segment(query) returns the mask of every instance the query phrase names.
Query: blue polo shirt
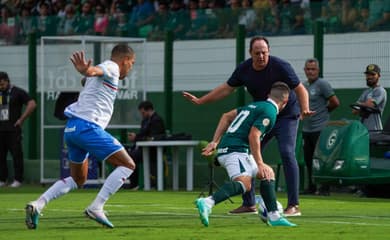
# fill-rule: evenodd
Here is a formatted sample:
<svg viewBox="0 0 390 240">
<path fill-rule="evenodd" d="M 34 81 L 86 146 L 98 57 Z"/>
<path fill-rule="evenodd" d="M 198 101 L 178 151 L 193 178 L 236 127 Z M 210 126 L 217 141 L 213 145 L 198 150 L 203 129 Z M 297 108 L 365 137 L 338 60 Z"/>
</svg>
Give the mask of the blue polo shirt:
<svg viewBox="0 0 390 240">
<path fill-rule="evenodd" d="M 275 56 L 269 56 L 269 61 L 266 67 L 260 71 L 256 71 L 252 66 L 252 58 L 249 59 L 243 62 L 237 67 L 228 80 L 227 84 L 232 87 L 236 87 L 245 86 L 247 90 L 253 98 L 253 101 L 265 101 L 268 97 L 273 83 L 280 81 L 286 83 L 291 89 L 295 89 L 299 85 L 300 81 L 294 70 L 289 63 Z M 300 115 L 300 110 L 296 95 L 294 91 L 290 91 L 289 100 L 285 108 L 279 113 L 278 118 L 296 118 Z"/>
</svg>

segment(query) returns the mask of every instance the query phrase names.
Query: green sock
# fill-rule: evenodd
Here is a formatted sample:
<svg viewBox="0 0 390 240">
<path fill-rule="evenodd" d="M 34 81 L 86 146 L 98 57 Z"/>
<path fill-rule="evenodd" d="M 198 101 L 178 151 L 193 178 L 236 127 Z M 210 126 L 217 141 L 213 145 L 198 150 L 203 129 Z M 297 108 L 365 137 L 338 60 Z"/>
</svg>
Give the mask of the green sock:
<svg viewBox="0 0 390 240">
<path fill-rule="evenodd" d="M 216 204 L 225 200 L 232 196 L 238 195 L 244 193 L 244 190 L 240 182 L 236 181 L 232 181 L 227 183 L 226 183 L 222 186 L 221 186 L 219 190 L 215 192 L 212 196 Z"/>
<path fill-rule="evenodd" d="M 273 180 L 270 181 L 266 180 L 261 180 L 260 185 L 260 191 L 261 197 L 262 197 L 266 207 L 269 212 L 276 211 L 277 211 L 276 195 L 274 185 L 275 187 L 275 181 Z"/>
</svg>

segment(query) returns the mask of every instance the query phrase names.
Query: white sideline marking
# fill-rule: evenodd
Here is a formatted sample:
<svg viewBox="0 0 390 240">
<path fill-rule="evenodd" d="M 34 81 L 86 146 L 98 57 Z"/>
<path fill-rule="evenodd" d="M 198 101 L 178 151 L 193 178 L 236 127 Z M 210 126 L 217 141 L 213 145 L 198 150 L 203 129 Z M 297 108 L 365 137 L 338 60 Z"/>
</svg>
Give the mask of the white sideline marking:
<svg viewBox="0 0 390 240">
<path fill-rule="evenodd" d="M 371 223 L 360 222 L 356 222 L 338 221 L 324 221 L 312 220 L 304 219 L 306 220 L 301 220 L 298 222 L 312 222 L 326 224 L 336 224 L 353 225 L 371 226 L 390 226 L 390 224 Z"/>
<path fill-rule="evenodd" d="M 386 224 L 387 223 L 373 223 L 361 222 L 339 221 L 327 221 L 315 219 L 310 219 L 308 215 L 306 218 L 298 217 L 294 217 L 293 219 L 299 222 L 305 222 L 325 224 L 340 224 L 349 225 L 372 226 L 384 226 L 389 227 L 390 223 Z M 121 210 L 120 213 L 142 214 L 143 215 L 156 215 L 191 216 L 198 216 L 198 213 L 185 213 L 154 211 L 127 211 L 125 212 Z M 383 218 L 390 218 L 386 216 L 385 217 L 379 216 L 356 216 L 350 215 L 352 216 L 343 216 L 348 218 L 369 219 L 377 219 L 379 220 Z M 75 212 L 80 213 L 80 210 L 66 209 L 56 209 L 50 208 L 49 211 L 58 212 Z M 213 214 L 209 217 L 216 218 L 234 218 L 230 215 L 226 214 Z M 131 208 L 131 205 L 108 205 L 112 207 L 125 208 Z M 16 208 L 11 208 L 7 211 L 24 211 L 24 209 Z M 117 210 L 111 210 L 108 212 L 120 212 Z M 340 217 L 344 217 L 342 216 L 334 216 L 335 218 Z M 258 219 L 257 215 L 252 215 Z M 185 208 L 186 210 L 190 210 L 190 208 Z M 197 208 L 193 208 L 194 212 Z M 248 217 L 248 215 L 245 216 Z"/>
</svg>

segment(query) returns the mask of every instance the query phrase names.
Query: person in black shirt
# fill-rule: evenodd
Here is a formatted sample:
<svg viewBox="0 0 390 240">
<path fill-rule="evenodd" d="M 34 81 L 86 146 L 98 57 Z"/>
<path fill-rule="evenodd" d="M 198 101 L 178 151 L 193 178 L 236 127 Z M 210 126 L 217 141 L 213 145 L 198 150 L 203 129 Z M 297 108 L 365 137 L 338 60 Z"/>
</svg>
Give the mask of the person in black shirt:
<svg viewBox="0 0 390 240">
<path fill-rule="evenodd" d="M 36 103 L 28 94 L 25 90 L 10 84 L 9 78 L 7 72 L 0 72 L 0 187 L 5 186 L 8 178 L 7 157 L 8 150 L 10 152 L 13 158 L 14 172 L 14 181 L 8 186 L 13 187 L 19 187 L 23 181 L 24 165 L 22 146 L 22 127 L 23 123 L 31 113 L 36 109 Z M 26 106 L 23 112 L 22 110 L 24 105 Z"/>
<path fill-rule="evenodd" d="M 129 151 L 130 156 L 135 160 L 136 164 L 140 163 L 142 160 L 142 149 L 135 146 L 135 143 L 135 142 L 140 141 L 155 140 L 159 140 L 165 136 L 165 128 L 163 119 L 157 114 L 154 110 L 153 104 L 149 101 L 143 101 L 138 105 L 138 109 L 142 117 L 141 127 L 139 133 L 132 132 L 128 133 L 128 140 L 134 144 L 134 145 Z M 152 177 L 151 175 L 152 184 L 156 182 L 155 180 L 156 172 L 156 148 L 151 147 L 149 154 L 151 158 L 151 169 Z M 130 177 L 130 189 L 138 189 L 138 167 Z"/>
</svg>

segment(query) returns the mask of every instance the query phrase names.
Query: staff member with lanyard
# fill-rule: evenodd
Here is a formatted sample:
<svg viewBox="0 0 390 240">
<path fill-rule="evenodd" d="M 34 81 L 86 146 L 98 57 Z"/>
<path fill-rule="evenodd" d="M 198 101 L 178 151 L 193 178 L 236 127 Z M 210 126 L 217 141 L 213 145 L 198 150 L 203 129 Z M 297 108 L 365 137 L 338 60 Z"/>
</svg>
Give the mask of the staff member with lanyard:
<svg viewBox="0 0 390 240">
<path fill-rule="evenodd" d="M 0 187 L 5 186 L 8 178 L 7 155 L 8 151 L 10 152 L 13 158 L 14 174 L 14 181 L 8 186 L 16 188 L 20 186 L 23 180 L 24 168 L 24 163 L 22 145 L 22 127 L 23 123 L 31 114 L 36 109 L 36 102 L 30 97 L 26 91 L 16 86 L 10 84 L 9 78 L 7 72 L 0 72 Z M 24 105 L 26 106 L 23 112 L 22 110 Z"/>
</svg>

